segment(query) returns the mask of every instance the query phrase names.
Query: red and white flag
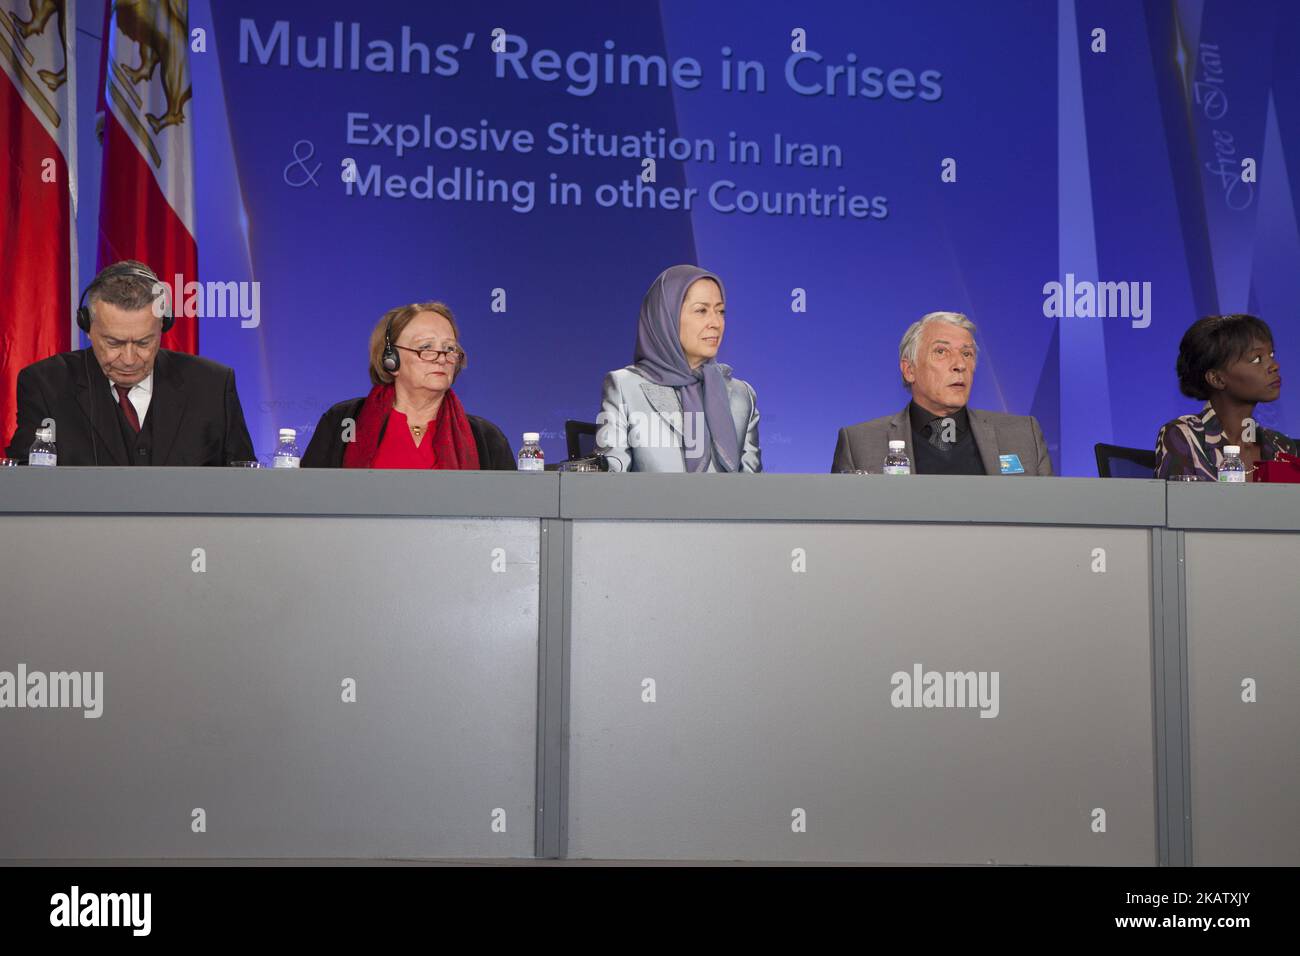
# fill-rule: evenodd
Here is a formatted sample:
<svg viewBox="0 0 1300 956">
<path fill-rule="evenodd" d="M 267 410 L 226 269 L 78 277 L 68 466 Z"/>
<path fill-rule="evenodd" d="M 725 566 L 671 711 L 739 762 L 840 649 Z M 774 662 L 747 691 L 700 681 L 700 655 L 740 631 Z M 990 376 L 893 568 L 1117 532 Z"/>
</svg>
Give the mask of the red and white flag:
<svg viewBox="0 0 1300 956">
<path fill-rule="evenodd" d="M 71 347 L 76 268 L 75 209 L 76 204 L 75 33 L 72 5 L 64 0 L 0 0 L 0 147 L 6 160 L 0 173 L 0 261 L 4 279 L 0 283 L 0 430 L 1 454 L 16 426 L 16 377 L 25 366 Z"/>
<path fill-rule="evenodd" d="M 150 266 L 166 285 L 177 292 L 175 326 L 163 339 L 163 348 L 192 353 L 198 352 L 198 330 L 196 318 L 184 314 L 181 292 L 188 282 L 198 282 L 193 165 L 190 47 L 187 0 L 114 0 L 106 13 L 104 56 L 101 61 L 100 105 L 104 112 L 103 153 L 97 259 L 99 269 L 123 259 L 136 259 Z"/>
</svg>

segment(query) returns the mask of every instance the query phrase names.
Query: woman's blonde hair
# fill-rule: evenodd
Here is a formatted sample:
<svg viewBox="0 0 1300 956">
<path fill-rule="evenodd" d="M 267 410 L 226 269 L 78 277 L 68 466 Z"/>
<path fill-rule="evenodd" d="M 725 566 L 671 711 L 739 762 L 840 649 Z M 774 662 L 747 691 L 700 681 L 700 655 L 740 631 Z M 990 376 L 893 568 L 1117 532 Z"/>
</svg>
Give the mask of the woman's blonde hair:
<svg viewBox="0 0 1300 956">
<path fill-rule="evenodd" d="M 369 375 L 373 385 L 390 384 L 394 381 L 394 375 L 383 368 L 382 359 L 387 343 L 395 343 L 405 328 L 418 314 L 432 312 L 446 318 L 453 330 L 457 345 L 460 346 L 460 335 L 458 325 L 450 308 L 442 302 L 430 301 L 401 306 L 390 310 L 381 317 L 371 333 L 369 347 Z M 462 351 L 460 359 L 452 375 L 452 383 L 467 364 L 467 355 Z"/>
</svg>

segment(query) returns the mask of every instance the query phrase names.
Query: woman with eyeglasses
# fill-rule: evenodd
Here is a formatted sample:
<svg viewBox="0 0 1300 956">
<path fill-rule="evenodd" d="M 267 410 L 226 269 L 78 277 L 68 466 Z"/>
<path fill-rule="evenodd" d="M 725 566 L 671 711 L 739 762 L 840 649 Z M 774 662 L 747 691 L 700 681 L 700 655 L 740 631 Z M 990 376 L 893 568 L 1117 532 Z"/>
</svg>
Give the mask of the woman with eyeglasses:
<svg viewBox="0 0 1300 956">
<path fill-rule="evenodd" d="M 369 375 L 374 387 L 367 396 L 334 404 L 321 418 L 300 464 L 304 467 L 403 469 L 514 470 L 517 462 L 501 429 L 483 418 L 466 414 L 451 386 L 467 362 L 453 313 L 441 302 L 424 302 L 397 307 L 383 315 L 370 335 Z"/>
</svg>

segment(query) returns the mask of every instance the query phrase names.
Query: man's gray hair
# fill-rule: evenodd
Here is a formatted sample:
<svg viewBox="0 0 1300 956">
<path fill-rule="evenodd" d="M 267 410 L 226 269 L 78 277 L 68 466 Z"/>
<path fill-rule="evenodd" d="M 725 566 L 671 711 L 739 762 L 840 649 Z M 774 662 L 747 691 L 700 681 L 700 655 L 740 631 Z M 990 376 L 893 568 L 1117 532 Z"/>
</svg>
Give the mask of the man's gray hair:
<svg viewBox="0 0 1300 956">
<path fill-rule="evenodd" d="M 163 292 L 158 288 L 160 284 L 155 274 L 144 263 L 134 260 L 124 260 L 106 267 L 92 281 L 86 293 L 86 305 L 90 307 L 97 303 L 104 302 L 127 311 L 136 311 L 153 305 Z"/>
<path fill-rule="evenodd" d="M 931 323 L 940 322 L 952 325 L 969 331 L 974 341 L 976 326 L 963 313 L 944 311 L 937 311 L 926 314 L 910 325 L 901 340 L 899 348 L 899 358 L 915 365 L 923 329 Z M 910 385 L 904 378 L 903 385 L 910 390 Z M 976 342 L 975 351 L 978 356 L 978 346 Z"/>
</svg>

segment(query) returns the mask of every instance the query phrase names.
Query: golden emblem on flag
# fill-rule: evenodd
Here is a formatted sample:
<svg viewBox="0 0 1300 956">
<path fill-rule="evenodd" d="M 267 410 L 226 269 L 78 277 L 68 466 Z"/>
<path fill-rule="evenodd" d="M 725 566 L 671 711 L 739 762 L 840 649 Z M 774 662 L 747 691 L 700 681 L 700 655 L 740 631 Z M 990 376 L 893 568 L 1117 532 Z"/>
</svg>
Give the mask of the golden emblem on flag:
<svg viewBox="0 0 1300 956">
<path fill-rule="evenodd" d="M 0 9 L 0 56 L 9 62 L 24 91 L 55 128 L 63 122 L 58 109 L 32 77 L 29 71 L 36 70 L 36 75 L 51 92 L 57 92 L 67 80 L 67 49 L 65 31 L 65 0 L 30 0 L 28 19 L 22 20 L 15 11 Z M 25 41 L 43 34 L 51 18 L 56 16 L 64 62 L 61 70 L 37 69 L 34 56 Z"/>
<path fill-rule="evenodd" d="M 120 116 L 146 151 L 156 168 L 162 163 L 155 137 L 166 128 L 184 123 L 184 106 L 192 97 L 188 58 L 188 0 L 114 0 L 111 20 L 119 34 L 137 44 L 138 62 L 133 66 L 116 58 L 116 49 L 112 47 L 111 74 L 107 81 L 108 94 Z M 165 108 L 160 112 L 145 112 L 146 102 L 136 87 L 142 85 L 147 96 L 153 77 L 162 67 L 160 79 Z"/>
</svg>

